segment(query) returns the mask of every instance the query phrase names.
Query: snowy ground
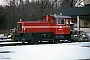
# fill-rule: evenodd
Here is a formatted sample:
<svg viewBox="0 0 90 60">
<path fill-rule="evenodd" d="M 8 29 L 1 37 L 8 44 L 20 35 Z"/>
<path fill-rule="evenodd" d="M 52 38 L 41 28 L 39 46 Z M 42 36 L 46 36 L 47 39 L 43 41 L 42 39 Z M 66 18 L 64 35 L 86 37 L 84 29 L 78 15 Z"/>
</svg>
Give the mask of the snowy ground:
<svg viewBox="0 0 90 60">
<path fill-rule="evenodd" d="M 33 45 L 29 45 L 15 46 L 0 46 L 0 60 L 73 60 L 84 59 L 82 60 L 86 59 L 90 59 L 90 42 L 78 42 L 76 43 L 66 43 L 60 44 L 62 43 L 56 44 L 43 44 Z"/>
<path fill-rule="evenodd" d="M 0 34 L 0 39 L 3 38 L 3 39 L 8 37 L 3 36 L 5 35 L 4 34 Z"/>
</svg>

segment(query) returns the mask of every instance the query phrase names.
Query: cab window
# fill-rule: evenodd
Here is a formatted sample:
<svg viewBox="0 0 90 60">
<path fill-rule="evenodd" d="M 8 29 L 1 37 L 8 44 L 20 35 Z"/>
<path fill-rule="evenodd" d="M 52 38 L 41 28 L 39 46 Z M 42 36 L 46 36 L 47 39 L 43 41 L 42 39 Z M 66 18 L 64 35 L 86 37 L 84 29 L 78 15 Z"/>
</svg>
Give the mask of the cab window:
<svg viewBox="0 0 90 60">
<path fill-rule="evenodd" d="M 55 18 L 52 18 L 52 22 L 55 23 Z"/>
<path fill-rule="evenodd" d="M 68 19 L 66 19 L 66 26 L 68 26 Z"/>
<path fill-rule="evenodd" d="M 62 18 L 58 18 L 58 24 L 64 24 L 64 19 Z"/>
</svg>

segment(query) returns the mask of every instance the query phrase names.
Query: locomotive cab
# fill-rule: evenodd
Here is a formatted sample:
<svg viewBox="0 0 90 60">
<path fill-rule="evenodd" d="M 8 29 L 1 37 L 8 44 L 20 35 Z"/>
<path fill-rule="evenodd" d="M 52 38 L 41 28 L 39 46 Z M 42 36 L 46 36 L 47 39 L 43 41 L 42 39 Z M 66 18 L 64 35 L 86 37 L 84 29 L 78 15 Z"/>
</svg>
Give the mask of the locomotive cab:
<svg viewBox="0 0 90 60">
<path fill-rule="evenodd" d="M 70 21 L 69 21 L 71 17 L 67 16 L 57 16 L 51 15 L 53 16 L 47 15 L 43 17 L 43 21 L 48 22 L 56 23 L 58 25 L 64 25 L 69 26 L 70 25 Z"/>
<path fill-rule="evenodd" d="M 70 18 L 72 17 L 66 16 L 53 16 L 57 18 L 57 27 L 55 31 L 55 39 L 56 43 L 58 40 L 60 43 L 60 39 L 62 42 L 62 39 L 64 43 L 65 40 L 71 40 L 70 29 Z"/>
</svg>

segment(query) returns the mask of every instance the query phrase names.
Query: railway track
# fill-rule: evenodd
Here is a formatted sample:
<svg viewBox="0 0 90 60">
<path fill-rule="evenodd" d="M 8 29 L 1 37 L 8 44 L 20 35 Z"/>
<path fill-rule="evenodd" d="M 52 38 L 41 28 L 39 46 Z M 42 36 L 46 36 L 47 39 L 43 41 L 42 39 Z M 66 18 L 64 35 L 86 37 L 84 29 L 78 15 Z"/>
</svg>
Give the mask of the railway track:
<svg viewBox="0 0 90 60">
<path fill-rule="evenodd" d="M 13 42 L 13 40 L 11 39 L 0 39 L 0 42 Z"/>
<path fill-rule="evenodd" d="M 58 43 L 53 43 L 45 42 L 41 42 L 37 43 L 29 44 L 27 42 L 23 43 L 21 42 L 0 42 L 0 46 L 15 46 L 28 45 L 33 45 L 46 44 L 56 44 Z"/>
<path fill-rule="evenodd" d="M 28 43 L 28 42 L 23 43 L 21 42 L 13 42 L 12 40 L 8 40 L 2 39 L 4 40 L 0 40 L 0 47 L 3 46 L 14 46 L 27 45 L 31 45 L 29 44 Z M 49 43 L 45 42 L 47 43 L 43 42 L 41 43 L 33 43 L 35 44 L 34 45 L 41 44 L 51 44 Z M 30 44 L 32 45 L 33 45 L 33 44 Z"/>
<path fill-rule="evenodd" d="M 70 42 L 61 42 L 55 43 L 45 42 L 41 42 L 30 44 L 28 44 L 28 42 L 23 43 L 21 42 L 14 42 L 11 40 L 0 40 L 0 46 L 14 46 L 27 45 L 32 45 L 45 44 L 52 44 L 65 43 L 72 43 Z M 90 42 L 88 41 L 73 41 L 76 42 Z"/>
</svg>

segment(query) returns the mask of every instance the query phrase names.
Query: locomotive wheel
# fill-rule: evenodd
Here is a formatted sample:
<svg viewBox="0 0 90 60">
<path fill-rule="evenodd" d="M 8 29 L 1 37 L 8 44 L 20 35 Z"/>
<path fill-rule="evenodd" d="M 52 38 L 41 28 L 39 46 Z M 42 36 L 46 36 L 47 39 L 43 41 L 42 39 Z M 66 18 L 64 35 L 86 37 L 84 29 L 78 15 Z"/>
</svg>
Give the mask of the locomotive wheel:
<svg viewBox="0 0 90 60">
<path fill-rule="evenodd" d="M 28 41 L 28 44 L 31 44 L 31 41 Z"/>
<path fill-rule="evenodd" d="M 28 44 L 33 45 L 33 41 L 29 40 L 31 41 L 28 41 Z"/>
<path fill-rule="evenodd" d="M 54 43 L 54 40 L 50 40 L 49 43 Z"/>
<path fill-rule="evenodd" d="M 22 42 L 23 43 L 25 43 L 25 39 L 23 37 Z"/>
<path fill-rule="evenodd" d="M 59 43 L 60 41 L 59 40 L 55 40 L 54 43 Z"/>
</svg>

